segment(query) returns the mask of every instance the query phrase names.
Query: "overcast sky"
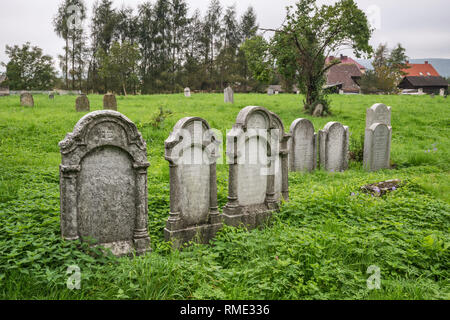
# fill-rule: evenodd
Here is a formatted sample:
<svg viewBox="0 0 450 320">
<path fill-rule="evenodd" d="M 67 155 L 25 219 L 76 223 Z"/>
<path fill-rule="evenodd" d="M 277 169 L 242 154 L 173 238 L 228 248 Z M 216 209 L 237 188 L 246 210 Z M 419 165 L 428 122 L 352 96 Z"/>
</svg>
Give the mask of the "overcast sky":
<svg viewBox="0 0 450 320">
<path fill-rule="evenodd" d="M 450 0 L 429 0 L 425 1 L 411 0 L 356 0 L 359 7 L 364 10 L 377 29 L 372 37 L 371 44 L 376 47 L 380 42 L 388 43 L 388 47 L 394 47 L 399 41 L 407 50 L 407 55 L 411 58 L 450 58 Z M 63 40 L 57 37 L 53 30 L 52 19 L 56 13 L 58 5 L 63 0 L 1 0 L 0 21 L 0 61 L 6 62 L 5 45 L 20 45 L 28 41 L 43 48 L 44 52 L 53 56 L 56 61 L 56 56 L 63 53 Z M 260 27 L 267 28 L 278 28 L 284 20 L 286 11 L 286 6 L 295 4 L 296 0 L 220 0 L 223 6 L 236 4 L 237 10 L 240 16 L 251 4 L 256 11 Z M 204 14 L 210 0 L 187 0 L 191 12 L 198 7 Z M 135 8 L 145 0 L 114 0 L 115 7 L 120 7 L 124 5 Z M 90 16 L 94 0 L 84 0 L 88 7 Z M 317 3 L 334 3 L 334 0 L 318 0 Z M 351 52 L 344 51 L 340 52 L 351 56 Z M 152 0 L 153 4 L 157 0 Z"/>
</svg>

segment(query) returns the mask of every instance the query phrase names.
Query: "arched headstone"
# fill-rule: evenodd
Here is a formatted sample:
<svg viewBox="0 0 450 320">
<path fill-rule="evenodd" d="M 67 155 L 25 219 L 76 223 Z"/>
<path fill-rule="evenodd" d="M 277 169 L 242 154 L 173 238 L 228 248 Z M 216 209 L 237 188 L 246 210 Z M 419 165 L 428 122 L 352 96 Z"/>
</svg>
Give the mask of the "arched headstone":
<svg viewBox="0 0 450 320">
<path fill-rule="evenodd" d="M 314 127 L 310 120 L 301 118 L 295 120 L 292 124 L 290 128 L 291 139 L 290 140 L 290 147 L 289 162 L 291 171 L 313 171 L 317 166 L 317 134 L 315 134 Z"/>
<path fill-rule="evenodd" d="M 386 124 L 380 123 L 375 123 L 365 130 L 364 153 L 364 169 L 371 171 L 375 171 L 381 169 L 386 169 L 390 168 L 390 149 L 392 133 L 392 128 Z"/>
<path fill-rule="evenodd" d="M 117 103 L 116 98 L 114 94 L 108 93 L 109 94 L 105 94 L 103 98 L 103 109 L 106 110 L 112 110 L 117 111 Z"/>
<path fill-rule="evenodd" d="M 80 95 L 78 98 L 77 96 L 75 108 L 77 112 L 89 112 L 90 110 L 90 103 L 88 97 L 85 95 Z"/>
<path fill-rule="evenodd" d="M 170 215 L 165 228 L 165 239 L 173 241 L 174 246 L 178 248 L 189 241 L 198 240 L 203 243 L 208 243 L 222 226 L 221 219 L 218 212 L 217 201 L 216 160 L 219 155 L 218 147 L 221 143 L 211 130 L 206 120 L 195 117 L 187 117 L 178 121 L 169 137 L 165 142 L 165 158 L 170 164 Z"/>
<path fill-rule="evenodd" d="M 129 254 L 134 251 L 138 254 L 142 254 L 150 250 L 150 241 L 147 230 L 148 212 L 147 170 L 148 166 L 146 144 L 133 122 L 118 112 L 101 110 L 90 113 L 81 118 L 75 126 L 73 132 L 66 135 L 65 139 L 59 143 L 62 157 L 60 168 L 61 224 L 62 238 L 69 240 L 79 239 L 92 245 L 99 245 L 111 249 L 112 253 L 119 256 Z"/>
<path fill-rule="evenodd" d="M 227 103 L 234 103 L 234 94 L 233 90 L 229 85 L 228 87 L 224 89 L 224 102 Z"/>
<path fill-rule="evenodd" d="M 319 130 L 319 160 L 321 168 L 327 171 L 338 172 L 346 170 L 348 166 L 349 131 L 349 128 L 337 122 L 328 122 L 325 126 L 323 130 Z"/>
<path fill-rule="evenodd" d="M 241 110 L 232 129 L 227 135 L 227 151 L 229 167 L 229 191 L 228 202 L 223 210 L 225 223 L 230 225 L 237 226 L 242 223 L 251 228 L 259 225 L 269 218 L 272 212 L 278 209 L 282 195 L 287 201 L 289 196 L 288 187 L 288 142 L 290 135 L 284 133 L 284 127 L 279 117 L 275 114 L 262 107 L 250 106 Z"/>
<path fill-rule="evenodd" d="M 383 104 L 380 103 L 374 104 L 371 108 L 367 109 L 366 114 L 366 128 L 370 128 L 372 124 L 377 123 L 382 123 L 388 125 L 386 126 L 391 126 L 391 107 L 389 107 Z"/>
<path fill-rule="evenodd" d="M 184 93 L 185 97 L 190 97 L 191 95 L 190 88 L 187 87 L 184 89 Z"/>
</svg>

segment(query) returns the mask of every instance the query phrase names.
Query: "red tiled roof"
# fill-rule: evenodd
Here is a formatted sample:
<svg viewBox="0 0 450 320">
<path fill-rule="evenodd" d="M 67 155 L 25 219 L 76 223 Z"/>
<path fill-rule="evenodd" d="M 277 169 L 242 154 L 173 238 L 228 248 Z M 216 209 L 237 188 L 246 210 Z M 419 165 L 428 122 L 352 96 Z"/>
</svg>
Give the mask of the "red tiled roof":
<svg viewBox="0 0 450 320">
<path fill-rule="evenodd" d="M 365 70 L 366 68 L 351 58 L 350 57 L 341 55 L 340 57 L 336 57 L 332 56 L 327 57 L 325 61 L 325 64 L 329 64 L 332 60 L 336 59 L 340 60 L 342 64 L 354 64 L 360 69 Z"/>
<path fill-rule="evenodd" d="M 406 73 L 406 76 L 440 76 L 438 72 L 436 71 L 432 65 L 427 62 L 424 63 L 426 64 L 413 64 L 407 63 L 407 64 L 410 68 L 403 69 L 402 71 Z"/>
</svg>

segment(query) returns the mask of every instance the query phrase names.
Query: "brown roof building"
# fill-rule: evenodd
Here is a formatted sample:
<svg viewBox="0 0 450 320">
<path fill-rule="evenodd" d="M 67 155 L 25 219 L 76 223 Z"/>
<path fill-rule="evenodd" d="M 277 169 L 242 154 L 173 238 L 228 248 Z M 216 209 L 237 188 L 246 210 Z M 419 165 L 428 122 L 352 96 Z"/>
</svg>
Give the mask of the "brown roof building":
<svg viewBox="0 0 450 320">
<path fill-rule="evenodd" d="M 438 94 L 441 89 L 448 90 L 448 84 L 447 80 L 442 77 L 438 76 L 405 76 L 401 82 L 398 86 L 401 89 L 423 89 L 423 92 L 431 94 L 432 93 Z"/>
<path fill-rule="evenodd" d="M 353 63 L 349 64 L 345 64 L 341 63 L 333 66 L 328 70 L 327 77 L 327 87 L 342 85 L 342 90 L 346 93 L 360 93 L 360 88 L 357 81 L 361 78 L 362 74 L 359 67 Z"/>
</svg>

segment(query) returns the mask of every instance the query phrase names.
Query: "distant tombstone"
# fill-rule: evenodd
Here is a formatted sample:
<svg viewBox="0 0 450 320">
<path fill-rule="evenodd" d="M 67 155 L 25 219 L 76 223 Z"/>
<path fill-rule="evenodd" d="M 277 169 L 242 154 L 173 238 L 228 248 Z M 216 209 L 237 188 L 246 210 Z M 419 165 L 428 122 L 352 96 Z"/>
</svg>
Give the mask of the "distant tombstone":
<svg viewBox="0 0 450 320">
<path fill-rule="evenodd" d="M 216 160 L 219 155 L 218 147 L 221 143 L 211 130 L 209 125 L 204 119 L 193 117 L 187 117 L 178 121 L 169 137 L 165 142 L 165 158 L 170 164 L 170 215 L 164 231 L 166 241 L 173 241 L 174 247 L 179 248 L 187 242 L 197 240 L 202 243 L 208 243 L 222 226 L 221 218 L 219 214 L 217 200 Z"/>
<path fill-rule="evenodd" d="M 445 96 L 445 90 L 446 89 L 442 88 L 441 87 L 439 95 L 441 96 Z"/>
<path fill-rule="evenodd" d="M 234 103 L 234 94 L 233 89 L 229 86 L 225 89 L 224 90 L 224 102 L 227 103 Z"/>
<path fill-rule="evenodd" d="M 32 94 L 28 92 L 25 92 L 20 95 L 20 100 L 21 106 L 30 107 L 34 107 L 34 100 Z"/>
<path fill-rule="evenodd" d="M 288 184 L 288 142 L 290 135 L 284 133 L 284 127 L 279 117 L 275 114 L 262 107 L 250 106 L 241 110 L 232 129 L 227 135 L 227 150 L 229 169 L 229 191 L 228 202 L 223 210 L 224 222 L 229 225 L 236 226 L 243 224 L 251 229 L 263 223 L 271 216 L 272 212 L 278 209 L 282 197 L 287 201 L 289 197 Z"/>
<path fill-rule="evenodd" d="M 328 122 L 325 126 L 323 130 L 319 130 L 319 160 L 321 168 L 327 171 L 338 172 L 346 170 L 348 166 L 349 131 L 349 128 L 337 122 Z"/>
<path fill-rule="evenodd" d="M 435 96 L 435 94 L 433 93 L 429 96 L 432 98 L 436 97 Z"/>
<path fill-rule="evenodd" d="M 367 128 L 371 127 L 372 124 L 377 123 L 382 123 L 391 126 L 391 107 L 389 107 L 383 104 L 379 103 L 375 104 L 370 108 L 366 110 L 366 127 Z"/>
<path fill-rule="evenodd" d="M 321 117 L 323 113 L 323 109 L 324 109 L 322 104 L 317 104 L 314 110 L 313 115 L 315 117 Z"/>
<path fill-rule="evenodd" d="M 94 246 L 99 245 L 111 250 L 114 255 L 121 256 L 133 253 L 142 254 L 150 250 L 150 239 L 147 232 L 148 212 L 147 170 L 148 166 L 146 144 L 133 122 L 123 115 L 115 111 L 102 110 L 90 113 L 81 118 L 75 126 L 73 132 L 66 135 L 65 139 L 59 143 L 62 159 L 60 167 L 61 221 L 61 227 L 62 237 L 67 240 L 80 240 Z"/>
<path fill-rule="evenodd" d="M 80 95 L 76 100 L 76 105 L 75 107 L 77 112 L 89 112 L 90 110 L 90 103 L 88 97 L 85 95 Z"/>
<path fill-rule="evenodd" d="M 117 103 L 116 98 L 114 94 L 108 93 L 109 94 L 105 94 L 103 98 L 103 109 L 106 110 L 112 110 L 117 111 Z"/>
<path fill-rule="evenodd" d="M 418 90 L 418 94 L 423 94 L 423 88 L 419 88 Z"/>
<path fill-rule="evenodd" d="M 280 92 L 276 90 L 275 93 L 275 95 L 278 95 L 279 93 Z"/>
<path fill-rule="evenodd" d="M 49 95 L 49 99 L 52 100 L 54 99 L 54 93 L 50 93 Z"/>
<path fill-rule="evenodd" d="M 339 91 L 340 96 L 341 95 L 345 93 L 344 92 L 341 88 Z"/>
<path fill-rule="evenodd" d="M 317 134 L 315 134 L 313 124 L 307 119 L 295 119 L 290 128 L 291 139 L 290 140 L 289 166 L 291 171 L 304 171 L 302 172 L 313 171 L 317 166 Z"/>
<path fill-rule="evenodd" d="M 298 91 L 297 89 L 296 94 L 299 95 L 300 93 L 299 89 Z"/>
<path fill-rule="evenodd" d="M 269 96 L 270 95 L 273 95 L 274 94 L 274 90 L 272 88 L 268 88 L 267 92 Z"/>
<path fill-rule="evenodd" d="M 191 96 L 190 87 L 189 89 L 188 87 L 184 89 L 184 93 L 185 97 L 190 97 Z"/>
<path fill-rule="evenodd" d="M 365 130 L 364 153 L 363 161 L 364 163 L 364 168 L 369 171 L 375 171 L 381 169 L 386 169 L 390 167 L 390 149 L 392 133 L 392 128 L 386 124 L 380 123 L 375 123 Z"/>
</svg>

